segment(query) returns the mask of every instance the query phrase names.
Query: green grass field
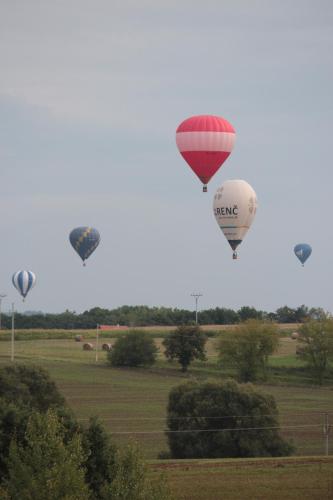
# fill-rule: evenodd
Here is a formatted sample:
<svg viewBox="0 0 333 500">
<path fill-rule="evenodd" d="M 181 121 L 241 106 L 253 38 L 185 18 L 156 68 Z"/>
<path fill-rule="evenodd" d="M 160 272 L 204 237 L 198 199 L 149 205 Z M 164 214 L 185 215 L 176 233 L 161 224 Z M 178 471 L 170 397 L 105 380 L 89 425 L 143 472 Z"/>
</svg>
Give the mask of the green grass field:
<svg viewBox="0 0 333 500">
<path fill-rule="evenodd" d="M 333 498 L 333 458 L 306 457 L 306 458 L 251 460 L 240 459 L 236 460 L 205 460 L 175 461 L 160 466 L 152 464 L 152 476 L 156 476 L 162 470 L 166 474 L 171 489 L 177 499 L 182 500 L 290 500 L 324 500 Z"/>
<path fill-rule="evenodd" d="M 210 338 L 207 345 L 208 359 L 203 363 L 194 363 L 186 376 L 181 373 L 177 364 L 165 361 L 162 351 L 161 339 L 155 340 L 160 349 L 157 365 L 150 369 L 118 369 L 109 367 L 106 362 L 106 352 L 98 351 L 99 361 L 95 363 L 95 351 L 83 351 L 82 344 L 71 339 L 21 340 L 15 343 L 15 362 L 33 363 L 42 366 L 48 370 L 79 420 L 84 424 L 94 415 L 99 416 L 113 436 L 114 440 L 121 445 L 131 440 L 138 441 L 147 460 L 156 460 L 159 454 L 168 450 L 164 432 L 167 400 L 170 389 L 180 383 L 193 378 L 219 380 L 231 374 L 218 367 L 215 346 L 216 338 Z M 185 466 L 171 467 L 172 462 L 160 461 L 178 498 L 194 499 L 225 498 L 325 498 L 322 493 L 328 489 L 329 473 L 333 478 L 333 461 L 299 464 L 296 457 L 294 465 L 279 465 L 275 462 L 270 465 L 263 460 L 256 466 L 241 466 L 241 461 L 226 465 L 224 460 L 214 465 L 210 460 L 194 466 L 193 460 Z M 323 387 L 313 386 L 302 370 L 302 363 L 295 357 L 295 342 L 284 336 L 279 351 L 270 359 L 271 375 L 267 383 L 259 385 L 259 388 L 275 397 L 280 411 L 280 421 L 283 435 L 294 441 L 297 456 L 324 455 L 323 420 L 326 411 L 333 421 L 333 384 L 327 384 Z M 0 365 L 10 364 L 10 342 L 3 340 L 0 344 Z M 283 496 L 268 496 L 268 489 L 277 490 L 279 481 L 283 481 Z M 290 496 L 292 482 L 300 496 Z M 158 469 L 154 461 L 151 472 L 154 476 Z M 103 338 L 102 342 L 114 343 L 114 338 Z M 226 487 L 226 477 L 230 478 L 230 487 Z M 331 443 L 329 452 L 333 453 L 333 447 Z M 314 493 L 310 496 L 302 490 Z M 223 495 L 216 494 L 221 489 Z M 326 478 L 319 482 L 320 477 Z"/>
</svg>

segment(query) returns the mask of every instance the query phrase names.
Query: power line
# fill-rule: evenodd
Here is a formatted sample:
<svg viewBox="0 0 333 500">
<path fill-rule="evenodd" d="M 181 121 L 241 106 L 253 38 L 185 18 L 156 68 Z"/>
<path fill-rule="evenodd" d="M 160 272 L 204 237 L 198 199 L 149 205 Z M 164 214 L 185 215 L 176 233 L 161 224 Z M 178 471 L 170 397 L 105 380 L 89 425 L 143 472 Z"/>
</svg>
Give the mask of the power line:
<svg viewBox="0 0 333 500">
<path fill-rule="evenodd" d="M 192 433 L 197 432 L 201 433 L 218 432 L 243 432 L 257 430 L 281 430 L 292 429 L 292 430 L 308 428 L 317 428 L 322 427 L 322 424 L 306 424 L 308 425 L 294 426 L 284 426 L 260 427 L 238 428 L 216 429 L 204 429 L 182 430 L 168 430 L 168 429 L 148 431 L 117 431 L 110 433 L 113 435 L 121 435 L 138 434 L 142 435 L 157 434 Z"/>
<path fill-rule="evenodd" d="M 219 416 L 202 416 L 194 415 L 196 416 L 178 417 L 114 417 L 102 418 L 102 420 L 107 421 L 131 421 L 162 420 L 168 420 L 166 419 L 175 420 L 205 419 L 208 420 L 218 419 L 239 418 L 251 418 L 253 419 L 265 417 L 270 417 L 273 415 L 267 414 L 258 416 L 252 415 L 241 415 Z M 333 415 L 333 411 L 331 412 L 317 412 L 307 413 L 306 417 L 310 415 L 320 416 L 327 415 Z M 291 413 L 279 413 L 279 418 L 283 415 L 290 417 L 291 416 L 305 416 L 303 412 L 290 414 Z M 89 421 L 89 418 L 78 418 L 79 421 Z"/>
</svg>

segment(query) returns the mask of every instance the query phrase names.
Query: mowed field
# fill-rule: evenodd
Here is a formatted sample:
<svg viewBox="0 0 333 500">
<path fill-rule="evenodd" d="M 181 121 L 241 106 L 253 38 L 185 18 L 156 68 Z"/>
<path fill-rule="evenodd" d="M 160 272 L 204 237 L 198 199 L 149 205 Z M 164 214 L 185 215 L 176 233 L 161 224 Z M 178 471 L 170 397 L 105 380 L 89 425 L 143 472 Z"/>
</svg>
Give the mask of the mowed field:
<svg viewBox="0 0 333 500">
<path fill-rule="evenodd" d="M 240 461 L 189 461 L 178 463 L 174 461 L 156 461 L 159 454 L 168 450 L 165 434 L 165 418 L 169 391 L 174 386 L 191 379 L 210 380 L 220 380 L 232 374 L 224 371 L 217 365 L 216 338 L 209 338 L 207 345 L 208 360 L 203 363 L 194 363 L 186 375 L 181 374 L 176 363 L 169 364 L 163 356 L 162 339 L 154 339 L 160 350 L 157 365 L 150 369 L 118 369 L 108 366 L 105 352 L 99 350 L 97 364 L 95 360 L 95 351 L 83 351 L 82 344 L 71 339 L 49 340 L 20 340 L 15 343 L 15 361 L 41 365 L 48 370 L 79 420 L 84 424 L 93 416 L 98 416 L 112 434 L 114 441 L 121 445 L 133 440 L 138 442 L 146 459 L 150 461 L 151 473 L 154 477 L 163 468 L 177 497 L 186 499 L 233 498 L 333 498 L 333 488 L 329 478 L 333 476 L 333 460 L 324 458 L 324 442 L 323 431 L 324 415 L 327 411 L 332 424 L 333 418 L 333 385 L 327 385 L 321 388 L 311 385 L 311 381 L 297 376 L 292 370 L 302 365 L 295 355 L 296 343 L 287 336 L 282 337 L 279 352 L 271 358 L 272 375 L 268 383 L 257 386 L 262 390 L 274 396 L 279 406 L 281 431 L 284 436 L 292 439 L 296 447 L 296 457 L 286 462 L 280 460 Z M 0 344 L 0 365 L 10 364 L 10 342 L 3 340 Z M 300 456 L 321 456 L 320 462 L 313 458 L 305 460 Z M 103 338 L 102 342 L 115 343 L 114 338 Z M 292 484 L 294 488 L 293 496 L 289 494 Z M 330 442 L 330 453 L 333 453 L 333 446 Z M 332 490 L 332 496 L 325 496 Z"/>
</svg>

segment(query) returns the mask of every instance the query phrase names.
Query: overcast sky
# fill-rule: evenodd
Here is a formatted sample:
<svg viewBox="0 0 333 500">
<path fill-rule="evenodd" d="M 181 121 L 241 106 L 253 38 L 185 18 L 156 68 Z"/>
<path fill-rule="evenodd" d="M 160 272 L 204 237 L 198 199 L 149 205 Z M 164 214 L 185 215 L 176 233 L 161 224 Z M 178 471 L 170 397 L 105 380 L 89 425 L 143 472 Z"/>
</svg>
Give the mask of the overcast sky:
<svg viewBox="0 0 333 500">
<path fill-rule="evenodd" d="M 1 234 L 0 293 L 6 293 L 5 311 L 14 300 L 18 311 L 35 310 L 58 312 L 68 309 L 80 312 L 95 306 L 114 308 L 125 304 L 193 308 L 192 292 L 201 291 L 200 308 L 253 306 L 270 312 L 285 304 L 294 307 L 303 304 L 333 311 L 332 165 L 333 97 L 333 4 L 331 0 L 238 0 L 228 1 L 89 0 L 3 0 L 0 4 L 0 206 Z M 202 193 L 202 185 L 178 153 L 174 134 L 179 122 L 195 114 L 216 114 L 232 122 L 237 134 L 235 150 L 209 184 L 207 194 Z M 213 194 L 225 180 L 242 178 L 251 184 L 257 193 L 259 206 L 255 221 L 239 249 L 239 261 L 232 261 L 232 251 L 216 223 L 212 209 Z M 90 224 L 101 232 L 101 243 L 84 268 L 67 240 L 71 228 Z M 10 280 L 13 273 L 20 269 L 34 270 L 38 282 L 23 305 Z M 314 251 L 303 269 L 293 253 L 295 243 L 309 242 Z"/>
</svg>

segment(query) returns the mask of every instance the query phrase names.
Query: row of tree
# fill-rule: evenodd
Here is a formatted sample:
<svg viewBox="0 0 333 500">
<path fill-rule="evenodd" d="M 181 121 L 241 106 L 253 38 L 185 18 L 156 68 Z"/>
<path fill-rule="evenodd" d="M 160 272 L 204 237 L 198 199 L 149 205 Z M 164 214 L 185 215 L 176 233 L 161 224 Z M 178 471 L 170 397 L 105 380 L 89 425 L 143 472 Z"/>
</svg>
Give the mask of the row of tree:
<svg viewBox="0 0 333 500">
<path fill-rule="evenodd" d="M 280 341 L 278 328 L 275 323 L 252 319 L 248 320 L 221 334 L 216 343 L 220 365 L 231 368 L 236 372 L 238 380 L 242 382 L 254 382 L 260 379 L 266 379 L 269 357 L 277 350 Z M 310 321 L 303 324 L 299 330 L 297 351 L 299 356 L 305 363 L 314 380 L 321 385 L 331 368 L 330 363 L 333 359 L 333 319 L 327 318 L 319 321 Z M 182 325 L 171 331 L 163 341 L 164 355 L 170 361 L 176 360 L 180 364 L 182 371 L 186 372 L 190 364 L 195 360 L 206 361 L 205 345 L 207 338 L 199 325 Z M 113 366 L 150 366 L 156 362 L 158 350 L 151 336 L 141 331 L 132 330 L 124 336 L 117 339 L 108 355 L 108 361 Z"/>
<path fill-rule="evenodd" d="M 67 329 L 90 329 L 95 328 L 97 324 L 137 326 L 175 326 L 188 324 L 194 321 L 196 314 L 192 311 L 174 308 L 139 306 L 123 306 L 112 310 L 96 307 L 79 314 L 73 311 L 66 311 L 60 314 L 36 313 L 16 314 L 15 319 L 16 328 Z M 295 309 L 286 306 L 279 308 L 274 312 L 265 312 L 251 307 L 245 306 L 236 311 L 231 309 L 218 307 L 200 311 L 198 318 L 200 324 L 210 324 L 214 325 L 235 324 L 251 319 L 267 320 L 279 323 L 299 323 L 309 320 L 321 319 L 326 315 L 322 308 L 309 308 L 302 305 Z M 7 314 L 2 314 L 2 328 L 11 328 L 11 317 Z"/>
</svg>

